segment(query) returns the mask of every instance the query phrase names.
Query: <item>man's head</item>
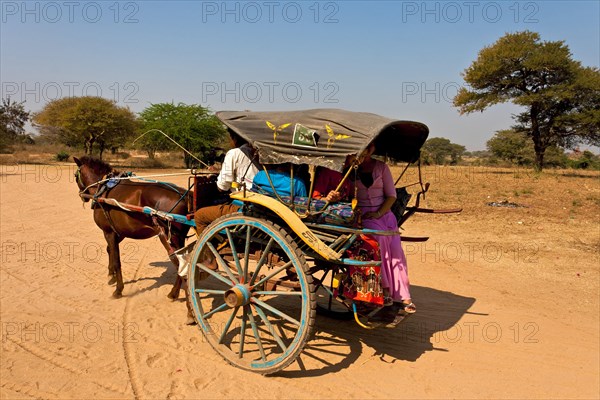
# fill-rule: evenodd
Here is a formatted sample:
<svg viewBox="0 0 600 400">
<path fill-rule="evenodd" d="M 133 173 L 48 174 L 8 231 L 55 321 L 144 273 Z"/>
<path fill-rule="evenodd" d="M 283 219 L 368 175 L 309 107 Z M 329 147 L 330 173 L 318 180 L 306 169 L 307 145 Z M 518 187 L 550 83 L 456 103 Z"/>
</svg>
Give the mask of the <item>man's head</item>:
<svg viewBox="0 0 600 400">
<path fill-rule="evenodd" d="M 247 143 L 248 142 L 244 139 L 238 134 L 230 128 L 227 128 L 228 132 L 234 148 L 236 148 L 241 146 Z"/>
</svg>

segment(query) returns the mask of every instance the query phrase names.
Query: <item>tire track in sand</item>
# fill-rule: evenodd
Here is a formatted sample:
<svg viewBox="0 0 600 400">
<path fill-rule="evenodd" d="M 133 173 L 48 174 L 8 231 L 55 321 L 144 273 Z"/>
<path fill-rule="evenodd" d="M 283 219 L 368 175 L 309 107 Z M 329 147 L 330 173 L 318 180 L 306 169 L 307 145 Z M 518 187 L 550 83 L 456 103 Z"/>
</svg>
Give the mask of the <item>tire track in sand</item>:
<svg viewBox="0 0 600 400">
<path fill-rule="evenodd" d="M 26 342 L 20 342 L 11 337 L 7 337 L 8 340 L 24 351 L 44 361 L 69 372 L 77 376 L 80 375 L 81 371 L 63 362 L 56 357 L 56 354 L 51 352 L 42 350 L 41 348 L 32 346 Z M 105 385 L 104 383 L 93 380 L 89 381 L 102 388 L 121 395 L 125 397 L 126 393 L 119 389 L 113 386 Z"/>
<path fill-rule="evenodd" d="M 122 342 L 124 354 L 124 358 L 127 366 L 127 370 L 133 393 L 135 399 L 143 398 L 142 391 L 143 386 L 139 382 L 137 371 L 137 366 L 134 359 L 130 342 L 124 336 Z M 129 326 L 129 314 L 131 306 L 131 296 L 127 296 L 125 300 L 125 304 L 122 321 L 122 328 L 125 332 L 125 327 Z M 138 278 L 139 272 L 146 258 L 147 250 L 146 250 L 143 255 L 135 270 L 133 278 L 135 285 L 138 285 Z"/>
<path fill-rule="evenodd" d="M 30 387 L 26 387 L 13 382 L 2 382 L 0 385 L 1 388 L 14 392 L 26 397 L 34 399 L 40 399 L 57 398 L 58 396 L 57 394 L 53 393 L 42 392 L 34 389 Z M 5 394 L 4 398 L 11 398 Z"/>
<path fill-rule="evenodd" d="M 85 301 L 72 298 L 67 298 L 59 296 L 40 287 L 35 290 L 45 297 L 43 298 L 55 300 L 58 304 L 71 308 L 76 312 L 87 312 L 88 308 L 88 305 Z M 162 337 L 152 336 L 137 330 L 136 334 L 146 340 L 177 351 L 178 347 L 174 345 L 171 341 L 163 340 Z M 8 275 L 12 278 L 24 284 L 29 284 L 31 283 L 5 268 L 0 268 L 0 270 Z M 108 325 L 112 325 L 115 321 L 104 318 L 101 316 L 95 315 L 95 319 Z M 64 352 L 74 358 L 79 359 L 84 358 L 74 352 L 67 351 Z M 131 299 L 131 296 L 126 296 L 126 307 L 128 303 L 127 300 Z M 125 332 L 126 325 L 121 327 L 122 332 Z M 137 266 L 136 277 L 141 265 Z M 140 289 L 139 292 L 142 292 L 148 289 Z M 105 284 L 98 287 L 104 289 Z"/>
</svg>

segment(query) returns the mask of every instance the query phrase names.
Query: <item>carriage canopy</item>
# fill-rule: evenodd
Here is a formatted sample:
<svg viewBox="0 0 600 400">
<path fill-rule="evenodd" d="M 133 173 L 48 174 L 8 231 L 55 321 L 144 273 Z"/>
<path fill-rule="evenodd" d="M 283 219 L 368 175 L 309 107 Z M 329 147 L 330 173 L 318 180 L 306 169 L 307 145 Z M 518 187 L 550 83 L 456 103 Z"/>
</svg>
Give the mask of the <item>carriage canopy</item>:
<svg viewBox="0 0 600 400">
<path fill-rule="evenodd" d="M 359 154 L 374 140 L 376 145 L 375 155 L 386 156 L 398 161 L 413 162 L 419 158 L 420 150 L 428 135 L 428 127 L 420 122 L 396 120 L 370 113 L 349 111 L 337 109 L 312 109 L 308 110 L 272 112 L 222 111 L 215 114 L 228 127 L 248 141 L 258 150 L 260 163 L 273 164 L 285 163 L 304 164 L 311 164 L 341 171 L 348 155 Z"/>
</svg>

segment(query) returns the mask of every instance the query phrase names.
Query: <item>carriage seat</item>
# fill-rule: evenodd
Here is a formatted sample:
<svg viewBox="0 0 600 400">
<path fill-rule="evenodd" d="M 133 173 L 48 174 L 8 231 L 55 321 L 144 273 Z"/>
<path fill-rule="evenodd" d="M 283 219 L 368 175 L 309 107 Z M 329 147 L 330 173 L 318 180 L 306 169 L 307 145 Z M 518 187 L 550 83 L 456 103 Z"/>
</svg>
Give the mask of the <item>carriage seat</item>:
<svg viewBox="0 0 600 400">
<path fill-rule="evenodd" d="M 307 221 L 313 222 L 346 226 L 351 226 L 354 221 L 354 214 L 352 208 L 351 203 L 347 202 L 330 203 L 325 209 L 326 202 L 324 200 L 316 199 L 311 200 L 310 208 L 311 212 L 318 212 L 317 214 L 307 217 Z M 294 205 L 295 209 L 300 215 L 307 211 L 309 197 L 294 197 Z M 291 202 L 291 197 L 287 196 L 280 196 L 286 205 L 290 206 Z M 260 191 L 260 193 L 276 199 L 276 196 L 265 191 Z"/>
</svg>

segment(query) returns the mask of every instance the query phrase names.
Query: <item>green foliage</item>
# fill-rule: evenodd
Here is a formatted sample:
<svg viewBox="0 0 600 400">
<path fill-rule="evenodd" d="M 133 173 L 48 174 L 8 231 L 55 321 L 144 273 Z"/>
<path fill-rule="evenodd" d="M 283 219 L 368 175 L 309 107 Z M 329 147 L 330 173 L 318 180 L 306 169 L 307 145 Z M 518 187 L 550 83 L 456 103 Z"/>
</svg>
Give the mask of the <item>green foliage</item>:
<svg viewBox="0 0 600 400">
<path fill-rule="evenodd" d="M 60 151 L 60 152 L 56 154 L 56 160 L 61 162 L 68 161 L 70 154 L 65 151 Z"/>
<path fill-rule="evenodd" d="M 579 154 L 579 156 L 573 159 L 569 160 L 569 167 L 576 169 L 589 169 L 600 170 L 600 156 L 594 154 L 590 151 L 586 150 Z"/>
<path fill-rule="evenodd" d="M 532 163 L 534 155 L 533 145 L 525 134 L 511 130 L 500 130 L 489 140 L 487 142 L 487 148 L 492 154 L 494 156 L 500 159 L 509 161 L 518 165 L 528 165 Z"/>
<path fill-rule="evenodd" d="M 226 136 L 224 125 L 207 109 L 199 105 L 189 105 L 182 103 L 160 103 L 149 106 L 140 113 L 141 131 L 146 132 L 153 129 L 162 131 L 197 157 L 207 163 L 212 163 L 211 157 L 215 151 L 215 147 L 222 145 Z M 140 147 L 146 151 L 152 160 L 156 151 L 177 149 L 179 148 L 159 132 L 148 132 L 140 141 Z M 184 152 L 184 160 L 187 168 L 196 166 L 197 161 Z"/>
<path fill-rule="evenodd" d="M 437 164 L 439 165 L 449 163 L 454 165 L 459 162 L 466 149 L 464 146 L 452 143 L 449 139 L 443 138 L 429 138 L 422 147 L 422 153 L 425 164 Z"/>
<path fill-rule="evenodd" d="M 24 126 L 30 117 L 30 113 L 24 110 L 24 102 L 18 103 L 11 101 L 10 97 L 5 99 L 3 97 L 0 107 L 0 150 L 2 150 L 19 139 L 25 133 Z"/>
<path fill-rule="evenodd" d="M 600 144 L 600 71 L 596 68 L 583 68 L 579 62 L 572 59 L 570 51 L 563 41 L 541 41 L 539 34 L 528 31 L 514 33 L 509 33 L 499 39 L 496 43 L 481 50 L 477 58 L 463 73 L 465 81 L 470 88 L 461 88 L 454 99 L 454 104 L 462 114 L 483 110 L 495 104 L 511 101 L 516 104 L 525 107 L 526 111 L 515 117 L 517 124 L 515 130 L 526 133 L 532 140 L 535 157 L 534 162 L 536 169 L 541 170 L 544 165 L 544 157 L 547 149 L 558 146 L 570 148 L 581 142 L 596 145 Z"/>
<path fill-rule="evenodd" d="M 499 130 L 487 143 L 487 147 L 493 156 L 510 162 L 517 165 L 533 165 L 535 161 L 535 154 L 534 147 L 532 142 L 525 133 L 516 131 L 512 130 Z M 564 167 L 567 163 L 567 158 L 562 149 L 556 146 L 551 146 L 546 149 L 545 156 L 545 165 L 556 167 Z"/>
<path fill-rule="evenodd" d="M 135 115 L 127 108 L 117 106 L 115 102 L 99 97 L 86 96 L 84 97 L 71 97 L 54 100 L 48 103 L 41 112 L 34 115 L 33 120 L 38 124 L 43 135 L 54 136 L 59 142 L 72 147 L 83 147 L 85 154 L 97 153 L 101 156 L 106 149 L 113 149 L 124 145 L 134 134 L 137 124 Z"/>
</svg>

